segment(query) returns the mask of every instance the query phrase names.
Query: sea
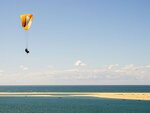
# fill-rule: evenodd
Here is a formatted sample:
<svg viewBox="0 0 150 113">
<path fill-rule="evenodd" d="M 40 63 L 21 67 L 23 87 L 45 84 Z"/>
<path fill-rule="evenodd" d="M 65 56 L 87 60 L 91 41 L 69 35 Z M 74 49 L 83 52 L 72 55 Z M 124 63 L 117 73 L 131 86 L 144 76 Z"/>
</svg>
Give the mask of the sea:
<svg viewBox="0 0 150 113">
<path fill-rule="evenodd" d="M 92 97 L 65 97 L 61 98 L 55 97 L 0 97 L 0 113 L 150 113 L 150 101 L 142 100 L 135 100 L 115 99 L 100 98 Z M 73 86 L 45 86 L 41 85 L 43 86 L 0 86 L 0 92 L 143 92 L 145 93 L 150 92 L 150 85 L 96 85 L 98 86 L 93 85 L 79 86 L 81 85 Z"/>
</svg>

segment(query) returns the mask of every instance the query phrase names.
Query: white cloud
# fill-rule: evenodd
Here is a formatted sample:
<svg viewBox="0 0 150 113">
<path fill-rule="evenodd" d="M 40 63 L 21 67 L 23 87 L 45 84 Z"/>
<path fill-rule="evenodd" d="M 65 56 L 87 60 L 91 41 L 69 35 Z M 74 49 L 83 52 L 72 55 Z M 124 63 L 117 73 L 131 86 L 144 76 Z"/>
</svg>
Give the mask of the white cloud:
<svg viewBox="0 0 150 113">
<path fill-rule="evenodd" d="M 20 69 L 24 71 L 28 70 L 28 67 L 24 66 L 25 65 L 20 65 Z"/>
<path fill-rule="evenodd" d="M 113 65 L 108 65 L 108 69 L 111 70 L 116 68 L 120 65 L 118 64 L 111 64 Z"/>
<path fill-rule="evenodd" d="M 101 68 L 93 69 L 88 69 L 76 68 L 72 69 L 56 70 L 49 70 L 39 71 L 33 72 L 32 70 L 24 72 L 3 73 L 3 76 L 1 76 L 0 83 L 1 84 L 25 84 L 32 85 L 39 84 L 37 85 L 44 84 L 42 85 L 55 84 L 80 84 L 105 84 L 149 84 L 150 82 L 150 70 L 149 65 L 137 66 L 132 64 L 124 65 L 115 64 L 111 64 L 111 65 L 102 66 Z M 24 70 L 28 69 L 28 68 L 22 65 L 19 67 Z M 17 82 L 16 80 L 17 77 Z"/>
<path fill-rule="evenodd" d="M 128 83 L 128 80 L 150 80 L 150 70 L 147 65 L 145 66 L 136 66 L 132 64 L 127 65 L 123 66 L 119 66 L 119 64 L 110 64 L 112 65 L 107 65 L 107 68 L 106 66 L 98 69 L 71 69 L 65 70 L 49 71 L 44 74 L 54 79 L 66 79 L 70 80 L 77 79 L 88 80 L 86 79 L 93 80 L 91 79 L 96 80 L 116 80 L 116 84 L 119 80 L 126 80 Z"/>
<path fill-rule="evenodd" d="M 2 70 L 0 70 L 0 73 L 5 72 Z"/>
<path fill-rule="evenodd" d="M 0 71 L 0 76 L 4 74 L 2 73 L 5 71 L 1 70 Z"/>
<path fill-rule="evenodd" d="M 77 61 L 76 61 L 74 65 L 77 66 L 85 66 L 86 64 L 79 60 Z"/>
<path fill-rule="evenodd" d="M 55 66 L 49 65 L 48 64 L 48 68 L 50 68 L 50 69 L 54 67 Z"/>
</svg>

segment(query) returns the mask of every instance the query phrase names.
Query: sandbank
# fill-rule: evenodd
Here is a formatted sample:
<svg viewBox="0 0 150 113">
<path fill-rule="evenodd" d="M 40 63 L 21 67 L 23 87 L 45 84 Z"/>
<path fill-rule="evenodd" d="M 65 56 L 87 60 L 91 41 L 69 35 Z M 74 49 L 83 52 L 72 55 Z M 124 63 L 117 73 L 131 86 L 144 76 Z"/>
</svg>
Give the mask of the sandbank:
<svg viewBox="0 0 150 113">
<path fill-rule="evenodd" d="M 150 93 L 125 93 L 121 92 L 117 93 L 102 93 L 86 92 L 0 92 L 0 97 L 90 97 L 105 98 L 120 99 L 125 99 L 140 100 L 150 100 Z"/>
</svg>

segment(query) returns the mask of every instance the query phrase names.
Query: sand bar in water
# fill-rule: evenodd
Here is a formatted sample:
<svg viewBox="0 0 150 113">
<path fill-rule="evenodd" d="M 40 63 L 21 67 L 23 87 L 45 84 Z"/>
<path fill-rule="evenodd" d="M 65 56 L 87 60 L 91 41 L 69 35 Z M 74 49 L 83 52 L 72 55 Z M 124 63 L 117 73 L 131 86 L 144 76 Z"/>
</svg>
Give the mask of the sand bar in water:
<svg viewBox="0 0 150 113">
<path fill-rule="evenodd" d="M 98 93 L 88 92 L 90 93 L 84 92 L 0 92 L 0 97 L 78 97 L 76 96 L 83 97 L 90 97 L 105 98 L 120 99 L 127 99 L 142 100 L 150 100 L 150 93 L 119 93 L 121 92 L 117 93 Z"/>
</svg>

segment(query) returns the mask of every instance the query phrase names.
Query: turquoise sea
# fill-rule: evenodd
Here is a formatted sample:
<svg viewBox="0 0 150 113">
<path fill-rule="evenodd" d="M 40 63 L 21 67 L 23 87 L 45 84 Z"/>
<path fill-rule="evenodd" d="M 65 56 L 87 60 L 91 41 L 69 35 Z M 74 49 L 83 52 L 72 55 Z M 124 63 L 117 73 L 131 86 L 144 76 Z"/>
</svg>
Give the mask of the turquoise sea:
<svg viewBox="0 0 150 113">
<path fill-rule="evenodd" d="M 55 97 L 0 97 L 0 113 L 150 113 L 150 101 L 130 100 L 114 99 L 110 99 L 91 97 L 65 97 L 61 98 Z M 150 92 L 150 86 L 113 86 L 107 85 L 109 86 L 0 86 L 0 92 Z"/>
</svg>

